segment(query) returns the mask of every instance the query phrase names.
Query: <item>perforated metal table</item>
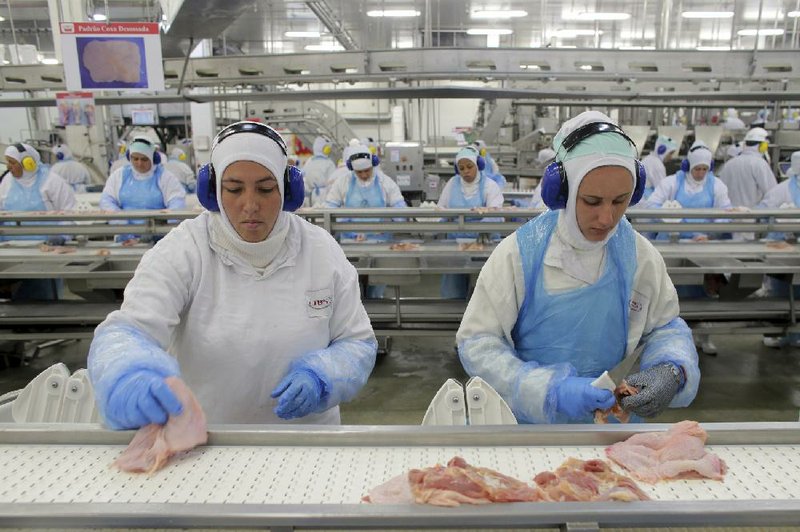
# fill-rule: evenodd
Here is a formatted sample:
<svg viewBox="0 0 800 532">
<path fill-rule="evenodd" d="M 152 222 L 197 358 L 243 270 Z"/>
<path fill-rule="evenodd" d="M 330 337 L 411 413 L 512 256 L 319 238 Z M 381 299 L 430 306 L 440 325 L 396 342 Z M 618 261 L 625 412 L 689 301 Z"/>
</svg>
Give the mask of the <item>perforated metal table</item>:
<svg viewBox="0 0 800 532">
<path fill-rule="evenodd" d="M 209 445 L 174 458 L 167 468 L 151 476 L 126 474 L 108 467 L 133 435 L 76 425 L 0 425 L 0 526 L 35 527 L 248 527 L 395 528 L 557 526 L 580 522 L 600 526 L 789 525 L 800 523 L 800 423 L 758 423 L 754 424 L 705 424 L 711 448 L 730 466 L 725 481 L 671 481 L 654 486 L 639 484 L 654 500 L 634 503 L 520 503 L 442 508 L 419 505 L 368 505 L 359 501 L 372 487 L 411 468 L 432 466 L 459 454 L 475 465 L 488 467 L 530 482 L 537 472 L 555 468 L 568 457 L 603 458 L 605 446 L 643 430 L 666 430 L 668 425 L 591 426 L 359 427 L 283 427 L 223 426 L 212 428 Z"/>
</svg>

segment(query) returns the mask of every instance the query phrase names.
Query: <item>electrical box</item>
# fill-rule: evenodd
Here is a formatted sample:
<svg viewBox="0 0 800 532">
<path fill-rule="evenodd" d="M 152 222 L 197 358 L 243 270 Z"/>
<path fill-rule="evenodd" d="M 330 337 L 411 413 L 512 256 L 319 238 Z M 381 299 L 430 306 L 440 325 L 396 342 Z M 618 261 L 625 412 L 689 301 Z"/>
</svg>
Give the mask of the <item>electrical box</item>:
<svg viewBox="0 0 800 532">
<path fill-rule="evenodd" d="M 426 189 L 423 165 L 423 151 L 422 144 L 418 142 L 387 142 L 384 147 L 381 167 L 385 173 L 394 179 L 402 192 L 422 192 Z"/>
</svg>

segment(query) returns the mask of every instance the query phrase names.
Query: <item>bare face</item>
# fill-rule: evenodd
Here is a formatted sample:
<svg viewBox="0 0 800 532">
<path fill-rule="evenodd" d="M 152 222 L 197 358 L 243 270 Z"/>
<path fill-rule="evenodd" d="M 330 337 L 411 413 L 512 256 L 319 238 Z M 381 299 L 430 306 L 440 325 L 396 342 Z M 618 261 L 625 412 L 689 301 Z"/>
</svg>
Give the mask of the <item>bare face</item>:
<svg viewBox="0 0 800 532">
<path fill-rule="evenodd" d="M 691 169 L 691 174 L 693 178 L 697 181 L 702 181 L 705 177 L 709 169 L 709 167 L 705 165 L 698 165 Z"/>
<path fill-rule="evenodd" d="M 357 178 L 363 181 L 367 181 L 372 178 L 373 174 L 373 167 L 368 167 L 367 169 L 361 170 L 353 170 Z"/>
<path fill-rule="evenodd" d="M 137 172 L 141 174 L 147 173 L 152 167 L 152 161 L 146 156 L 142 154 L 136 153 L 131 153 L 130 157 L 130 161 L 134 169 Z"/>
<path fill-rule="evenodd" d="M 270 170 L 259 164 L 251 161 L 237 161 L 226 168 L 221 181 L 221 199 L 223 208 L 231 224 L 243 240 L 253 243 L 265 240 L 272 231 L 282 207 L 282 203 L 277 180 Z"/>
<path fill-rule="evenodd" d="M 617 166 L 604 166 L 592 170 L 585 176 L 580 185 L 577 196 L 576 211 L 578 226 L 586 239 L 593 242 L 598 242 L 604 240 L 612 229 L 617 225 L 628 206 L 633 190 L 632 176 L 627 169 Z"/>
<path fill-rule="evenodd" d="M 12 175 L 16 178 L 22 177 L 23 173 L 23 168 L 22 164 L 15 159 L 8 156 L 6 156 L 5 159 L 6 164 Z"/>
<path fill-rule="evenodd" d="M 460 159 L 457 163 L 459 174 L 464 181 L 468 183 L 472 183 L 476 178 L 478 173 L 478 169 L 476 165 L 469 159 Z"/>
</svg>

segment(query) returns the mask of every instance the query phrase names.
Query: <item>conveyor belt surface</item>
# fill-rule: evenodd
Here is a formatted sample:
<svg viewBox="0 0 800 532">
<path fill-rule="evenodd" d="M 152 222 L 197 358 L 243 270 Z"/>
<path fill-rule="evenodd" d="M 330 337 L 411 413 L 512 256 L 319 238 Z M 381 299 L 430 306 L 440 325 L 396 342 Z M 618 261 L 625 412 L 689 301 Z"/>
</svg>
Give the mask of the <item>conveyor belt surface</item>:
<svg viewBox="0 0 800 532">
<path fill-rule="evenodd" d="M 795 524 L 800 521 L 800 427 L 797 423 L 708 424 L 710 449 L 726 461 L 730 469 L 724 481 L 682 480 L 639 486 L 654 499 L 648 503 L 523 503 L 447 509 L 415 505 L 366 505 L 359 501 L 371 488 L 411 468 L 432 466 L 459 455 L 476 465 L 489 467 L 529 482 L 537 472 L 554 469 L 568 457 L 604 458 L 604 446 L 628 437 L 632 430 L 666 430 L 666 425 L 583 427 L 333 427 L 234 432 L 212 431 L 210 444 L 175 458 L 166 469 L 151 476 L 124 473 L 108 468 L 132 434 L 89 431 L 86 436 L 44 432 L 39 434 L 44 443 L 0 430 L 0 523 L 45 523 L 60 516 L 63 524 L 101 524 L 114 515 L 117 524 L 133 523 L 147 515 L 154 526 L 159 517 L 174 524 L 207 525 L 211 510 L 228 516 L 230 523 L 252 523 L 255 508 L 263 525 L 294 514 L 296 526 L 306 517 L 327 526 L 365 524 L 385 526 L 420 523 L 431 525 L 441 518 L 452 526 L 483 524 L 507 525 L 567 522 L 574 516 L 608 524 L 632 523 L 645 524 Z"/>
</svg>

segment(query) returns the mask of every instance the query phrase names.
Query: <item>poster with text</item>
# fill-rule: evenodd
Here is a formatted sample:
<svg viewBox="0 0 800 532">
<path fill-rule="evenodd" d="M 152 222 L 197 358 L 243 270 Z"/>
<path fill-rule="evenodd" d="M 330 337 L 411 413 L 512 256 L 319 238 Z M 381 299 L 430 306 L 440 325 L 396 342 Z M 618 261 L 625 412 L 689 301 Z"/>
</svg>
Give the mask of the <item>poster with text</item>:
<svg viewBox="0 0 800 532">
<path fill-rule="evenodd" d="M 60 126 L 75 125 L 93 126 L 95 122 L 95 104 L 92 92 L 57 92 L 56 96 L 58 112 L 58 121 Z"/>
<path fill-rule="evenodd" d="M 164 90 L 164 82 L 159 27 L 158 23 L 137 23 L 68 22 L 60 24 L 63 62 L 67 89 L 71 91 L 88 90 Z"/>
</svg>

